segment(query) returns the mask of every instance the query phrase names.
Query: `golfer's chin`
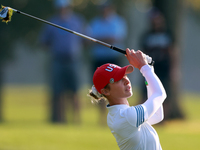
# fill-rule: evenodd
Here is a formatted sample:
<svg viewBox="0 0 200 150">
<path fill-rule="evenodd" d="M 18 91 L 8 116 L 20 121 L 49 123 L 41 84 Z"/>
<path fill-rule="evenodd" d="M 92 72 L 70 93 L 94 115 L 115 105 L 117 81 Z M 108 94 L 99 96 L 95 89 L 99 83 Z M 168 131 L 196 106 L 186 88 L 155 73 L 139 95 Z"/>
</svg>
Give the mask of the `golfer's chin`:
<svg viewBox="0 0 200 150">
<path fill-rule="evenodd" d="M 126 94 L 126 98 L 130 98 L 133 94 L 132 91 L 130 91 Z"/>
</svg>

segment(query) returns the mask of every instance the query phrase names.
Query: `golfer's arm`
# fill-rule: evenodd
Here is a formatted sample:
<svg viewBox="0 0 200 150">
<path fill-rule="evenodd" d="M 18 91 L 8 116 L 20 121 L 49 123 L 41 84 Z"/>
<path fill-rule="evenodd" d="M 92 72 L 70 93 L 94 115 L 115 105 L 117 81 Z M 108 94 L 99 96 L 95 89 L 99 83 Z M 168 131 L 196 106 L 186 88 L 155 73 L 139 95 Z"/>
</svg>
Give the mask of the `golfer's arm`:
<svg viewBox="0 0 200 150">
<path fill-rule="evenodd" d="M 163 118 L 163 111 L 162 104 L 164 101 L 166 97 L 166 93 L 163 86 L 161 82 L 157 76 L 154 72 L 153 68 L 148 65 L 146 65 L 142 67 L 140 71 L 146 79 L 148 83 L 148 90 L 151 90 L 149 91 L 148 92 L 148 98 L 146 102 L 142 104 L 145 108 L 148 114 L 147 116 L 148 116 L 147 120 L 152 124 L 154 124 L 162 120 Z M 155 119 L 156 118 L 158 119 Z"/>
<path fill-rule="evenodd" d="M 152 117 L 148 118 L 148 121 L 151 125 L 156 124 L 162 121 L 164 117 L 163 109 L 163 105 L 162 104 Z M 149 86 L 148 84 L 147 86 L 147 90 L 148 98 L 152 95 L 152 91 L 150 87 Z"/>
<path fill-rule="evenodd" d="M 148 122 L 152 125 L 156 124 L 160 122 L 164 119 L 163 107 L 161 106 L 155 113 L 153 116 L 148 119 Z"/>
</svg>

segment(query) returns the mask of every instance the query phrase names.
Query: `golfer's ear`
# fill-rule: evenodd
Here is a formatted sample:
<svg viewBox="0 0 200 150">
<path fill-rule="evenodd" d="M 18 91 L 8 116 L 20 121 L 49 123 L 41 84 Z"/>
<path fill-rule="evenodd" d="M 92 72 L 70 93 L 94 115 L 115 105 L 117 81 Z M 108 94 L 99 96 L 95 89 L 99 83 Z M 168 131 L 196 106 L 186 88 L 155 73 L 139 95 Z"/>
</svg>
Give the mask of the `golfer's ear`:
<svg viewBox="0 0 200 150">
<path fill-rule="evenodd" d="M 108 89 L 103 88 L 102 90 L 101 88 L 101 93 L 106 96 L 110 95 L 110 93 Z"/>
</svg>

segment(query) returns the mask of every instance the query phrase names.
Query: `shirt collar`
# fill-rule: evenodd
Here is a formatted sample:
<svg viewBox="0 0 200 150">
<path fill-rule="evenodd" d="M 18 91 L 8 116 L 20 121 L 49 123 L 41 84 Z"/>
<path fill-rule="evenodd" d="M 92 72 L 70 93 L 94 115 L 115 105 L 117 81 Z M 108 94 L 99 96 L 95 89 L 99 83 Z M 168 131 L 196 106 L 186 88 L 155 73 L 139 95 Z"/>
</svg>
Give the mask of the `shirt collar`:
<svg viewBox="0 0 200 150">
<path fill-rule="evenodd" d="M 110 106 L 108 103 L 107 108 L 109 112 L 115 112 L 121 109 L 125 109 L 129 107 L 129 106 L 125 104 L 114 105 Z"/>
</svg>

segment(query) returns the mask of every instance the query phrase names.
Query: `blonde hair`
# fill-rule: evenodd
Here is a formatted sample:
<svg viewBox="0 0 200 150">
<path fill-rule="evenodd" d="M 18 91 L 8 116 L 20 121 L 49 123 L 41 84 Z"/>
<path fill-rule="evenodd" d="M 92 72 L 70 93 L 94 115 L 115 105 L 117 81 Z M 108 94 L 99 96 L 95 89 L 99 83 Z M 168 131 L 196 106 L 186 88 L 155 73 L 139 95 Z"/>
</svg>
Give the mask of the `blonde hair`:
<svg viewBox="0 0 200 150">
<path fill-rule="evenodd" d="M 108 99 L 105 97 L 106 96 L 98 92 L 94 85 L 93 85 L 91 89 L 89 90 L 89 94 L 87 95 L 91 98 L 91 102 L 94 103 L 99 103 L 101 101 L 105 101 Z M 110 88 L 108 84 L 103 88 L 108 89 Z"/>
</svg>

